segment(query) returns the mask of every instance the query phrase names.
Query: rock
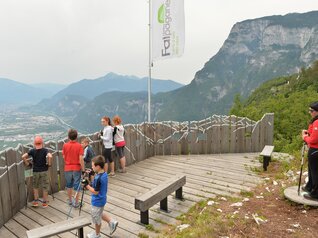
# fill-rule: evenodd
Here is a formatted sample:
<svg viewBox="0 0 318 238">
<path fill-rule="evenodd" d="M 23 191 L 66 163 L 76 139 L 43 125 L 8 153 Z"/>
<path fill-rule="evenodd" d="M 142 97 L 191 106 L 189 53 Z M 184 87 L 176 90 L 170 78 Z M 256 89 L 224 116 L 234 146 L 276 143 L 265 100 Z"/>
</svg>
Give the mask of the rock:
<svg viewBox="0 0 318 238">
<path fill-rule="evenodd" d="M 274 186 L 277 186 L 278 184 L 279 183 L 274 180 L 273 183 Z"/>
<path fill-rule="evenodd" d="M 234 215 L 239 213 L 239 211 L 234 211 L 233 213 Z"/>
<path fill-rule="evenodd" d="M 257 216 L 259 215 L 255 214 L 252 214 L 252 216 L 256 223 L 259 225 L 263 223 L 266 223 L 268 221 L 266 220 L 265 220 Z"/>
<path fill-rule="evenodd" d="M 243 206 L 243 203 L 241 202 L 236 202 L 238 203 L 234 203 L 229 206 L 233 207 L 239 207 Z"/>
<path fill-rule="evenodd" d="M 223 212 L 222 209 L 221 210 L 220 208 L 216 210 L 221 213 Z"/>
<path fill-rule="evenodd" d="M 300 213 L 306 214 L 307 212 L 308 211 L 304 210 Z"/>
<path fill-rule="evenodd" d="M 245 198 L 241 201 L 246 202 L 250 201 L 249 200 L 249 198 Z"/>
<path fill-rule="evenodd" d="M 181 231 L 191 226 L 188 224 L 182 224 L 178 226 L 175 228 L 179 231 Z"/>
<path fill-rule="evenodd" d="M 265 197 L 261 196 L 256 196 L 257 199 L 263 199 Z"/>
<path fill-rule="evenodd" d="M 245 219 L 249 219 L 249 216 L 245 215 L 244 219 L 245 217 Z"/>
<path fill-rule="evenodd" d="M 271 179 L 267 177 L 265 178 L 264 179 L 264 180 L 269 181 Z"/>
<path fill-rule="evenodd" d="M 296 224 L 291 224 L 292 227 L 297 228 L 301 228 L 301 225 L 298 223 L 294 223 Z"/>
<path fill-rule="evenodd" d="M 226 201 L 228 200 L 224 197 L 222 197 L 218 200 Z"/>
<path fill-rule="evenodd" d="M 265 189 L 269 192 L 270 192 L 270 190 L 267 186 Z"/>
<path fill-rule="evenodd" d="M 214 205 L 215 203 L 215 202 L 211 200 L 212 201 L 208 201 L 207 205 L 210 206 Z"/>
<path fill-rule="evenodd" d="M 288 177 L 293 177 L 294 176 L 294 172 L 291 170 L 287 170 L 289 171 L 284 174 Z"/>
<path fill-rule="evenodd" d="M 307 171 L 303 173 L 304 176 L 308 176 L 308 172 Z"/>
<path fill-rule="evenodd" d="M 295 230 L 293 229 L 287 229 L 285 230 L 289 233 L 295 233 Z"/>
</svg>

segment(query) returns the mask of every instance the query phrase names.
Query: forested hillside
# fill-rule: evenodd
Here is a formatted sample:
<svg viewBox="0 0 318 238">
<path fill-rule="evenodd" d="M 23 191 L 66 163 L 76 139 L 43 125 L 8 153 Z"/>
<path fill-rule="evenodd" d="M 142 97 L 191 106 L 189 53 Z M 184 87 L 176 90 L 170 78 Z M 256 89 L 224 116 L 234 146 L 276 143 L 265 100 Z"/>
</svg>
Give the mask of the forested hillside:
<svg viewBox="0 0 318 238">
<path fill-rule="evenodd" d="M 313 65 L 313 66 L 307 69 L 302 69 L 300 73 L 285 77 L 276 78 L 266 82 L 258 88 L 249 96 L 247 100 L 242 101 L 239 95 L 236 96 L 232 107 L 230 113 L 241 116 L 245 116 L 255 120 L 260 119 L 265 112 L 275 112 L 275 136 L 274 141 L 277 151 L 291 151 L 299 148 L 302 142 L 301 141 L 300 134 L 301 130 L 307 128 L 310 117 L 308 110 L 309 109 L 308 105 L 314 101 L 318 101 L 318 60 Z"/>
</svg>

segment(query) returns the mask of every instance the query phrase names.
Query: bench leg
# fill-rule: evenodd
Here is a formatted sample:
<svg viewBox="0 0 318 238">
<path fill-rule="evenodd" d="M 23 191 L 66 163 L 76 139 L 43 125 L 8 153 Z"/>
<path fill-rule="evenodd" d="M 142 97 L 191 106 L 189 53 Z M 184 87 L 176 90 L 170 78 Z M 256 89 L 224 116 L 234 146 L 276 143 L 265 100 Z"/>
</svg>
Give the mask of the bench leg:
<svg viewBox="0 0 318 238">
<path fill-rule="evenodd" d="M 167 197 L 165 198 L 164 199 L 160 201 L 160 209 L 166 211 L 167 213 L 168 209 L 168 202 Z"/>
<path fill-rule="evenodd" d="M 142 224 L 148 225 L 149 223 L 149 211 L 147 210 L 143 212 L 142 210 L 140 213 L 140 219 Z"/>
<path fill-rule="evenodd" d="M 83 227 L 82 227 L 78 229 L 78 238 L 84 238 L 84 234 Z"/>
<path fill-rule="evenodd" d="M 176 199 L 183 200 L 183 189 L 182 188 L 184 187 L 180 187 L 180 188 L 176 190 Z"/>
<path fill-rule="evenodd" d="M 263 158 L 263 167 L 264 171 L 267 171 L 267 168 L 269 164 L 270 160 L 271 157 L 265 156 Z"/>
</svg>

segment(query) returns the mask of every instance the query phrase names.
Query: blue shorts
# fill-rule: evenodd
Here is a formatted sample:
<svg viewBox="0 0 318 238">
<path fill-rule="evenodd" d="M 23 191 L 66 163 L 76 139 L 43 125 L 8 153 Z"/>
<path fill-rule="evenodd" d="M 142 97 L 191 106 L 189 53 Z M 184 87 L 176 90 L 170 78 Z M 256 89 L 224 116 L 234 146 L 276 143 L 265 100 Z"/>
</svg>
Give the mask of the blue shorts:
<svg viewBox="0 0 318 238">
<path fill-rule="evenodd" d="M 81 175 L 81 171 L 65 171 L 66 187 L 67 188 L 74 188 L 74 190 L 78 190 L 80 185 Z"/>
</svg>

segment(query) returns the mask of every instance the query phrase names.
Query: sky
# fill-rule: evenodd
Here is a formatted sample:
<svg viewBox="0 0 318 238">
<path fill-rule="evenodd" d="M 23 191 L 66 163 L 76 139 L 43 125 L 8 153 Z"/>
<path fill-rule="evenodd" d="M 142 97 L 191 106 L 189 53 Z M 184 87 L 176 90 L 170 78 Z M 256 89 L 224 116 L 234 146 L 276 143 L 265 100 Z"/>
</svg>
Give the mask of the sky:
<svg viewBox="0 0 318 238">
<path fill-rule="evenodd" d="M 141 77 L 147 76 L 148 72 L 148 0 L 4 0 L 0 0 L 0 78 L 7 78 L 26 83 L 49 83 L 68 84 L 83 79 L 93 79 L 104 75 L 110 72 Z M 271 15 L 282 15 L 294 12 L 302 13 L 318 9 L 318 0 L 312 0 L 218 0 L 184 0 L 185 8 L 185 50 L 182 57 L 154 62 L 152 73 L 153 78 L 170 79 L 185 84 L 190 83 L 197 71 L 201 69 L 210 58 L 217 53 L 230 32 L 231 28 L 236 22 Z"/>
</svg>

